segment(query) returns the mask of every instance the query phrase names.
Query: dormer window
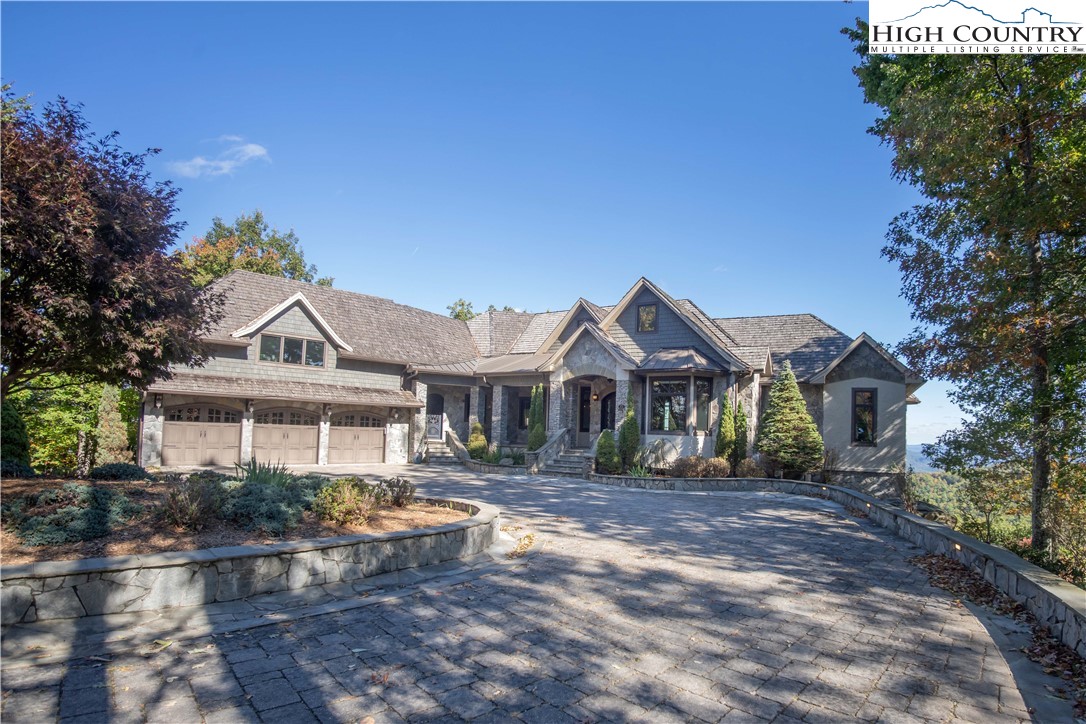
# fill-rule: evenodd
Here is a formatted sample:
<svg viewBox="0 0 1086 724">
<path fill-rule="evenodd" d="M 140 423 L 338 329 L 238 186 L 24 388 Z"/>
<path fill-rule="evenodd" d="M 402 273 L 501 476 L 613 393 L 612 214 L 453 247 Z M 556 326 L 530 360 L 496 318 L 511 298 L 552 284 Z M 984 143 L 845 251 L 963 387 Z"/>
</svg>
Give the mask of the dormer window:
<svg viewBox="0 0 1086 724">
<path fill-rule="evenodd" d="M 259 361 L 316 367 L 323 367 L 325 360 L 325 341 L 303 339 L 265 334 L 260 337 L 259 356 Z"/>
<path fill-rule="evenodd" d="M 655 332 L 657 329 L 657 304 L 638 305 L 638 332 Z"/>
</svg>

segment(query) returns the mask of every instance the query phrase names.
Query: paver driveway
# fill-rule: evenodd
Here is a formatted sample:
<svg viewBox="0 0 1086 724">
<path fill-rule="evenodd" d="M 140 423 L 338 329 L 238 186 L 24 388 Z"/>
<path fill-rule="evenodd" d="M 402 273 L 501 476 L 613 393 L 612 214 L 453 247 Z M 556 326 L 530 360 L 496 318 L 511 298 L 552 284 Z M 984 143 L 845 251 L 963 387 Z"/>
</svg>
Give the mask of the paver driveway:
<svg viewBox="0 0 1086 724">
<path fill-rule="evenodd" d="M 1030 719 L 1013 675 L 983 623 L 946 594 L 928 586 L 923 572 L 904 561 L 919 551 L 884 531 L 818 501 L 775 495 L 653 493 L 610 488 L 569 480 L 478 476 L 457 468 L 408 468 L 427 494 L 475 498 L 499 505 L 505 523 L 543 538 L 546 547 L 524 567 L 362 608 L 179 643 L 149 658 L 125 652 L 59 665 L 5 669 L 3 720 L 226 722 L 458 720 L 511 721 L 840 721 L 844 720 L 1000 722 Z"/>
</svg>

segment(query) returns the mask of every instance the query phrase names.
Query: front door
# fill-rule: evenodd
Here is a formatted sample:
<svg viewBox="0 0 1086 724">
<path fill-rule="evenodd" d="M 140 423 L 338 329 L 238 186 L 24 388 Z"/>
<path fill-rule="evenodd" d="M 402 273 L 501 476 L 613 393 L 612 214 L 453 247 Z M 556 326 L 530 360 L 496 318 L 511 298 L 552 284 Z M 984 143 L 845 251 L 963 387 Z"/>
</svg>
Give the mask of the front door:
<svg viewBox="0 0 1086 724">
<path fill-rule="evenodd" d="M 578 421 L 576 441 L 576 447 L 583 448 L 588 447 L 589 443 L 589 436 L 591 421 L 591 388 L 587 386 L 582 386 L 579 388 Z"/>
<path fill-rule="evenodd" d="M 444 400 L 442 395 L 434 393 L 427 395 L 427 419 L 426 435 L 428 439 L 440 440 L 444 439 L 443 428 L 444 406 Z"/>
</svg>

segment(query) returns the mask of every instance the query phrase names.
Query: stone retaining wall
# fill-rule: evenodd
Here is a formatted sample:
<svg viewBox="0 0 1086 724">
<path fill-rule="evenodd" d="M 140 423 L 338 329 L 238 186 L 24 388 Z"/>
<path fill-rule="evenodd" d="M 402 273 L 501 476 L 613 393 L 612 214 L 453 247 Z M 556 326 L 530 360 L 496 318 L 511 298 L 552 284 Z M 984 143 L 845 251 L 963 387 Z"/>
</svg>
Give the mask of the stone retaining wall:
<svg viewBox="0 0 1086 724">
<path fill-rule="evenodd" d="M 527 471 L 526 466 L 505 465 L 491 464 L 471 459 L 463 461 L 466 468 L 472 471 L 487 474 L 526 475 Z"/>
<path fill-rule="evenodd" d="M 642 478 L 593 474 L 588 475 L 589 481 L 622 487 L 682 491 L 725 491 L 774 492 L 822 497 L 867 514 L 871 520 L 927 551 L 955 559 L 982 575 L 991 584 L 1023 605 L 1062 642 L 1086 659 L 1086 591 L 1002 548 L 986 544 L 943 525 L 909 513 L 886 502 L 849 488 L 796 481 L 768 479 L 710 479 Z"/>
<path fill-rule="evenodd" d="M 293 590 L 319 584 L 353 581 L 384 573 L 478 555 L 498 539 L 500 510 L 493 506 L 461 499 L 423 499 L 419 501 L 450 505 L 473 515 L 468 519 L 430 528 L 379 534 L 355 535 L 263 545 L 251 545 L 106 558 L 46 562 L 4 567 L 0 575 L 0 622 L 4 624 L 150 610 L 241 599 L 256 594 Z"/>
</svg>

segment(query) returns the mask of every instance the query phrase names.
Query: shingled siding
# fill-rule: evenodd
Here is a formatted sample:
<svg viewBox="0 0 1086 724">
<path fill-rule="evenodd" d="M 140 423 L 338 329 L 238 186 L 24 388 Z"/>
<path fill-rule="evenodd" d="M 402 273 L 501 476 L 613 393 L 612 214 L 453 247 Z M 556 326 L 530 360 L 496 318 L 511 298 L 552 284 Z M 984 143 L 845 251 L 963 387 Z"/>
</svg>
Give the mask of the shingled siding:
<svg viewBox="0 0 1086 724">
<path fill-rule="evenodd" d="M 297 307 L 293 307 L 252 337 L 248 348 L 229 347 L 224 345 L 213 345 L 212 356 L 204 367 L 187 369 L 190 373 L 236 377 L 258 377 L 265 379 L 346 385 L 380 389 L 400 390 L 403 367 L 399 365 L 340 358 L 337 350 L 314 325 L 305 312 Z M 324 339 L 326 343 L 325 368 L 264 362 L 259 361 L 260 336 L 264 333 L 312 339 Z"/>
<path fill-rule="evenodd" d="M 660 349 L 695 346 L 703 349 L 708 345 L 691 327 L 652 292 L 644 289 L 636 298 L 619 316 L 614 324 L 607 330 L 620 347 L 634 358 L 639 365 L 647 356 Z M 638 307 L 647 304 L 657 304 L 657 332 L 637 332 Z"/>
</svg>

